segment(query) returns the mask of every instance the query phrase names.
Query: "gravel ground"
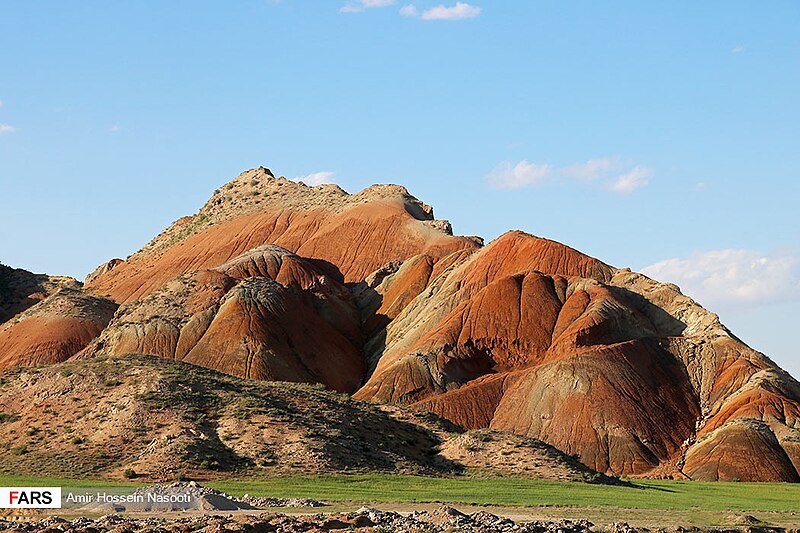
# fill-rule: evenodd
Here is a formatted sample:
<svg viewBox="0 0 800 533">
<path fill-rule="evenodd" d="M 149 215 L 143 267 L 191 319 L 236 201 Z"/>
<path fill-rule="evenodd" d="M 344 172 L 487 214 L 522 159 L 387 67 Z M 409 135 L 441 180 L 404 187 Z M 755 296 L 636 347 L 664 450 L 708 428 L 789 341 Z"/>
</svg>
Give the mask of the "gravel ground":
<svg viewBox="0 0 800 533">
<path fill-rule="evenodd" d="M 527 522 L 519 523 L 482 511 L 468 515 L 446 506 L 431 512 L 415 512 L 408 515 L 365 507 L 348 514 L 319 514 L 311 516 L 290 516 L 283 514 L 270 514 L 235 516 L 210 515 L 172 519 L 164 518 L 137 518 L 112 514 L 97 519 L 81 518 L 69 521 L 54 516 L 33 522 L 17 523 L 0 521 L 0 531 L 8 532 L 87 533 L 116 532 L 190 533 L 198 531 L 219 533 L 226 532 L 319 532 L 339 530 L 382 533 L 453 532 L 457 531 L 490 533 L 499 532 L 553 532 L 566 533 L 588 531 L 593 525 L 586 521 Z"/>
<path fill-rule="evenodd" d="M 646 532 L 651 530 L 633 528 L 624 523 L 615 523 L 602 529 L 585 520 L 567 520 L 518 522 L 483 511 L 467 514 L 448 506 L 443 506 L 431 511 L 418 511 L 406 514 L 364 507 L 353 513 L 342 514 L 322 513 L 306 516 L 291 516 L 284 514 L 269 513 L 241 515 L 209 515 L 175 518 L 139 518 L 114 514 L 95 519 L 83 517 L 70 521 L 56 517 L 49 517 L 38 521 L 19 523 L 0 521 L 0 531 L 7 533 L 30 533 L 34 532 L 55 533 L 188 533 L 197 532 L 220 533 L 277 533 L 347 531 L 382 533 L 423 533 L 456 532 L 492 533 L 507 532 L 532 533 L 567 533 L 593 531 L 597 532 L 624 533 Z M 789 531 L 775 528 L 745 526 L 725 529 L 673 528 L 652 530 L 661 532 L 682 533 L 708 531 L 720 532 L 725 531 L 746 533 Z"/>
</svg>

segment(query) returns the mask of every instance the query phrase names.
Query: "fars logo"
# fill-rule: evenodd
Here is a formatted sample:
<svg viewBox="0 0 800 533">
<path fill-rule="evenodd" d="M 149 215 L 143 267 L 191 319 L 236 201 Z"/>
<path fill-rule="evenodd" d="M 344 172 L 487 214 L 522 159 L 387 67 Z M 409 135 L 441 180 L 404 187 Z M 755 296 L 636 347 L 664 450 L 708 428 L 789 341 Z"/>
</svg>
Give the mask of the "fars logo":
<svg viewBox="0 0 800 533">
<path fill-rule="evenodd" d="M 0 508 L 61 508 L 61 487 L 4 487 L 0 489 Z"/>
</svg>

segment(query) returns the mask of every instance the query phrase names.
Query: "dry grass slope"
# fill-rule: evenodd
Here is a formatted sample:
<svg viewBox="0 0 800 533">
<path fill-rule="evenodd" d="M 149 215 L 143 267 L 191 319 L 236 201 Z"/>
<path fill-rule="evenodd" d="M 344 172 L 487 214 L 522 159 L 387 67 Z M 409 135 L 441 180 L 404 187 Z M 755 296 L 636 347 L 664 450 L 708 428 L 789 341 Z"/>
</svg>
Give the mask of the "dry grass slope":
<svg viewBox="0 0 800 533">
<path fill-rule="evenodd" d="M 54 366 L 8 370 L 0 377 L 0 474 L 123 479 L 126 471 L 148 481 L 185 477 L 203 480 L 250 479 L 295 474 L 391 472 L 405 474 L 456 475 L 470 468 L 497 474 L 514 472 L 549 479 L 602 482 L 611 480 L 588 469 L 563 454 L 539 442 L 499 432 L 467 433 L 427 412 L 395 406 L 375 406 L 314 385 L 244 380 L 195 366 L 150 356 L 132 355 L 71 360 Z"/>
</svg>

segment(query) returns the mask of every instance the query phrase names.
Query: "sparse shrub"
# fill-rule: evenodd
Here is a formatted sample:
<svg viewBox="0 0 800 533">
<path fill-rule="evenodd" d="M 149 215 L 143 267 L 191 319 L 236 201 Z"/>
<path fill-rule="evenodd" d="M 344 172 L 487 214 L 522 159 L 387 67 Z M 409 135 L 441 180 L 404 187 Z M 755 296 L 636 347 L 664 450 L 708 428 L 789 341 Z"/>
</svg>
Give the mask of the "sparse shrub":
<svg viewBox="0 0 800 533">
<path fill-rule="evenodd" d="M 475 437 L 478 441 L 483 442 L 489 442 L 493 440 L 493 438 L 491 434 L 487 432 L 476 432 Z"/>
<path fill-rule="evenodd" d="M 14 422 L 18 420 L 19 420 L 19 415 L 12 413 L 4 413 L 0 412 L 0 423 L 7 423 Z"/>
<path fill-rule="evenodd" d="M 177 472 L 174 477 L 175 481 L 182 482 L 188 480 L 188 476 L 183 472 Z"/>
<path fill-rule="evenodd" d="M 86 441 L 86 439 L 82 437 L 74 437 L 72 440 L 72 444 L 76 445 L 80 445 L 85 443 Z"/>
<path fill-rule="evenodd" d="M 124 474 L 123 474 L 126 479 L 133 479 L 137 477 L 138 477 L 138 475 L 135 471 L 135 470 L 131 468 L 127 468 L 126 470 L 125 468 Z"/>
<path fill-rule="evenodd" d="M 15 455 L 23 455 L 29 453 L 27 446 L 23 445 L 19 446 L 17 446 L 10 449 L 11 453 Z"/>
</svg>

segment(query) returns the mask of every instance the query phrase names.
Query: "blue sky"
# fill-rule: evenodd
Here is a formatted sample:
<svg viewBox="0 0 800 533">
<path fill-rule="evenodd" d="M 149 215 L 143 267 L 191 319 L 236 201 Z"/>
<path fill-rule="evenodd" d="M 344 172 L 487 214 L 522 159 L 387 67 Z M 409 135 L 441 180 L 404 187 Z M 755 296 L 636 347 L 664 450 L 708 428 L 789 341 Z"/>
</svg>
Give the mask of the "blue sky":
<svg viewBox="0 0 800 533">
<path fill-rule="evenodd" d="M 793 331 L 800 306 L 800 21 L 800 3 L 793 1 L 753 2 L 427 1 L 355 0 L 67 2 L 19 0 L 0 4 L 0 261 L 35 271 L 82 277 L 107 258 L 129 255 L 179 216 L 195 212 L 216 188 L 245 169 L 263 164 L 290 178 L 314 175 L 355 191 L 376 182 L 400 182 L 453 223 L 456 232 L 493 238 L 512 227 L 562 241 L 617 266 L 629 266 L 678 285 L 719 314 L 739 336 L 800 376 L 800 357 Z"/>
</svg>

